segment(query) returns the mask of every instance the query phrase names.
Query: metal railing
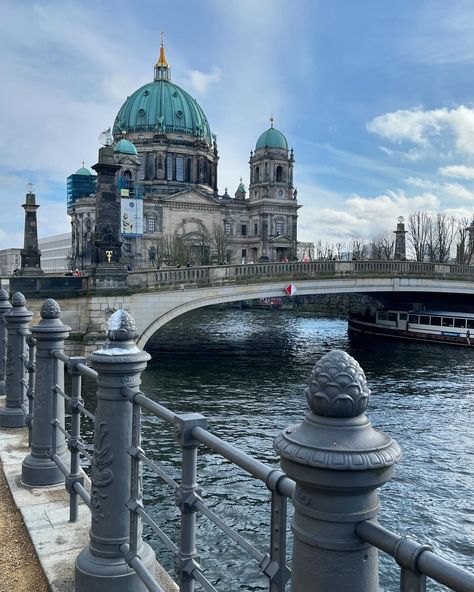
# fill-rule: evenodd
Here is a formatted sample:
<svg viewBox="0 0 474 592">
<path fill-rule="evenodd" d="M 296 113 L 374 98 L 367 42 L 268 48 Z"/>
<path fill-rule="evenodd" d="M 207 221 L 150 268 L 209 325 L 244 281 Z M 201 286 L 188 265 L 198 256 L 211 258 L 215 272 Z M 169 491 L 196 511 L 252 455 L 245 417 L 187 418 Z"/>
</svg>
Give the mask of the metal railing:
<svg viewBox="0 0 474 592">
<path fill-rule="evenodd" d="M 474 592 L 474 575 L 434 554 L 430 548 L 382 528 L 376 521 L 379 505 L 376 490 L 391 478 L 401 449 L 389 436 L 373 429 L 364 417 L 368 396 L 364 373 L 354 359 L 339 350 L 328 353 L 314 366 L 307 394 L 310 411 L 302 423 L 291 426 L 276 436 L 275 447 L 281 457 L 282 471 L 264 464 L 207 431 L 206 419 L 197 413 L 177 414 L 147 397 L 140 389 L 140 373 L 145 369 L 149 356 L 134 345 L 134 320 L 122 309 L 110 317 L 105 345 L 86 359 L 64 355 L 64 342 L 70 329 L 61 323 L 59 305 L 50 299 L 42 306 L 40 323 L 28 329 L 30 315 L 23 297 L 15 293 L 12 308 L 0 306 L 0 312 L 8 329 L 6 406 L 0 410 L 0 425 L 33 415 L 30 438 L 31 452 L 23 461 L 22 478 L 26 484 L 46 486 L 64 481 L 70 495 L 70 521 L 77 520 L 79 498 L 91 509 L 90 543 L 76 559 L 76 592 L 163 591 L 153 574 L 155 555 L 142 538 L 142 523 L 146 523 L 176 556 L 181 592 L 193 592 L 195 583 L 210 591 L 216 590 L 201 568 L 196 547 L 195 513 L 200 512 L 257 562 L 268 579 L 270 592 L 283 591 L 291 573 L 286 564 L 286 498 L 291 498 L 294 504 L 292 574 L 292 591 L 301 592 L 316 590 L 347 590 L 362 592 L 378 590 L 378 548 L 388 554 L 401 566 L 400 587 L 401 592 L 424 592 L 427 577 L 459 592 Z M 202 445 L 223 457 L 266 485 L 271 495 L 270 552 L 262 552 L 233 529 L 204 502 L 197 481 L 198 446 Z M 182 450 L 180 483 L 174 479 L 141 448 L 141 411 L 157 417 L 174 427 L 175 437 Z M 174 488 L 181 515 L 180 541 L 174 543 L 142 505 L 142 466 Z M 94 415 L 86 409 L 80 394 L 84 375 L 97 382 L 97 408 Z M 81 440 L 81 414 L 95 421 L 93 454 Z M 91 464 L 91 491 L 85 486 L 80 456 Z M 70 432 L 66 431 L 64 403 L 71 408 Z M 64 390 L 64 371 L 71 375 L 71 394 Z"/>
</svg>

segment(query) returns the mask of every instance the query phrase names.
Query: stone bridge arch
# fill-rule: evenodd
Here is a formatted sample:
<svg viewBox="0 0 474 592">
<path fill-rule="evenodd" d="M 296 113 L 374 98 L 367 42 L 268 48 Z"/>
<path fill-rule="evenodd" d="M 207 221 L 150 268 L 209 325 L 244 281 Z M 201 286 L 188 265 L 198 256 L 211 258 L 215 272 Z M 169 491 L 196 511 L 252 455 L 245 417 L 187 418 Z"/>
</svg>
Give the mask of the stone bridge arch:
<svg viewBox="0 0 474 592">
<path fill-rule="evenodd" d="M 273 282 L 176 290 L 161 292 L 136 294 L 130 297 L 129 311 L 136 320 L 138 334 L 137 343 L 140 348 L 144 348 L 153 334 L 170 321 L 188 312 L 211 305 L 243 300 L 283 297 L 289 281 Z M 396 277 L 360 278 L 344 278 L 317 279 L 307 280 L 294 280 L 298 295 L 309 295 L 347 293 L 389 293 L 402 292 L 425 293 L 430 292 L 455 294 L 474 294 L 474 285 L 470 282 L 464 282 L 449 280 L 438 281 L 422 278 L 400 278 Z"/>
</svg>

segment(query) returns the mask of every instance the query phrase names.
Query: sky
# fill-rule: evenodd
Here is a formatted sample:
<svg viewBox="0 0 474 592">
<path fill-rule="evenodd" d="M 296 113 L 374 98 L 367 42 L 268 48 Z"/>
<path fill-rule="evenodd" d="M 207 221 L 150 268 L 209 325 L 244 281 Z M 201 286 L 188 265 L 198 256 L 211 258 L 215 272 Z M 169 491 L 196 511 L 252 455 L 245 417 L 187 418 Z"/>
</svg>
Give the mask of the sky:
<svg viewBox="0 0 474 592">
<path fill-rule="evenodd" d="M 295 156 L 294 180 L 299 201 L 298 240 L 349 244 L 355 238 L 369 239 L 395 229 L 397 218 L 419 211 L 445 212 L 458 218 L 472 218 L 474 213 L 474 3 L 470 0 L 400 0 L 396 2 L 373 0 L 143 0 L 75 0 L 2 0 L 0 27 L 0 119 L 0 248 L 22 247 L 26 185 L 33 182 L 38 205 L 38 231 L 40 238 L 70 230 L 66 207 L 66 178 L 83 165 L 90 167 L 97 161 L 98 135 L 112 124 L 126 97 L 152 79 L 163 30 L 172 80 L 195 97 L 205 112 L 219 145 L 219 191 L 234 194 L 241 176 L 246 187 L 249 181 L 249 154 L 273 113 L 275 127 L 284 133 Z"/>
</svg>

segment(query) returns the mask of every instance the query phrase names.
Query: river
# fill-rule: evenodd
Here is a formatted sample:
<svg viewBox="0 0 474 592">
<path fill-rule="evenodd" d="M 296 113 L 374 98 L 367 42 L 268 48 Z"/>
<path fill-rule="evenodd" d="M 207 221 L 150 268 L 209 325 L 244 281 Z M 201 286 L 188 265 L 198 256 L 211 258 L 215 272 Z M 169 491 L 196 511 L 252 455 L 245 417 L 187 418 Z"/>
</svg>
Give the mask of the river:
<svg viewBox="0 0 474 592">
<path fill-rule="evenodd" d="M 207 417 L 211 431 L 267 463 L 278 466 L 278 460 L 272 446 L 274 436 L 289 424 L 301 421 L 307 409 L 304 391 L 314 363 L 331 349 L 342 349 L 357 359 L 364 370 L 372 392 L 367 413 L 372 424 L 391 435 L 402 447 L 403 459 L 397 466 L 395 477 L 380 490 L 381 504 L 380 522 L 389 529 L 412 536 L 463 567 L 474 570 L 474 448 L 473 431 L 474 409 L 473 350 L 448 346 L 379 340 L 350 341 L 348 337 L 346 319 L 298 312 L 224 309 L 202 309 L 180 317 L 161 329 L 147 347 L 153 358 L 143 376 L 142 391 L 176 412 L 196 411 Z M 199 481 L 205 501 L 223 518 L 262 550 L 266 550 L 269 517 L 268 493 L 264 487 L 236 471 L 225 461 L 202 450 L 199 462 Z M 203 517 L 198 517 L 197 545 L 206 574 L 220 591 L 266 590 L 267 584 L 252 561 Z M 144 501 L 152 516 L 177 541 L 178 519 L 172 496 L 159 479 L 145 472 Z M 144 447 L 178 479 L 178 456 L 168 428 L 155 418 L 145 417 L 144 422 Z M 398 590 L 398 569 L 391 559 L 382 559 L 381 590 Z M 166 565 L 172 566 L 171 557 L 145 528 L 145 535 Z M 432 584 L 430 590 L 445 589 Z"/>
</svg>

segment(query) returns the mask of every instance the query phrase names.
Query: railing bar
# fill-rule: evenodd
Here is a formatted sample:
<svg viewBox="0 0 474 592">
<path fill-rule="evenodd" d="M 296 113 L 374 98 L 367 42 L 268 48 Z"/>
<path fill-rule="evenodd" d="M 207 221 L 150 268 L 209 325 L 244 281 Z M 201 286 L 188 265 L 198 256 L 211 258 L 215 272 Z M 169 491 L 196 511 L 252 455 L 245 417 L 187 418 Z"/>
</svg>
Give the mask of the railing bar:
<svg viewBox="0 0 474 592">
<path fill-rule="evenodd" d="M 158 535 L 160 539 L 166 546 L 169 550 L 176 554 L 178 552 L 178 548 L 172 541 L 156 523 L 143 509 L 142 507 L 138 506 L 135 510 L 146 524 L 152 528 L 154 532 Z"/>
<path fill-rule="evenodd" d="M 92 456 L 89 452 L 81 442 L 77 441 L 76 444 L 77 448 L 81 451 L 81 453 L 86 459 L 90 461 L 92 460 Z"/>
<path fill-rule="evenodd" d="M 78 407 L 84 415 L 88 417 L 90 420 L 95 422 L 95 415 L 86 409 L 83 404 L 79 403 L 78 406 Z"/>
<path fill-rule="evenodd" d="M 70 472 L 69 469 L 59 456 L 55 453 L 51 455 L 51 458 L 55 463 L 62 473 L 66 476 L 68 476 Z"/>
<path fill-rule="evenodd" d="M 76 366 L 77 370 L 81 372 L 81 374 L 85 375 L 92 379 L 97 380 L 98 376 L 98 374 L 95 370 L 84 364 L 80 363 L 79 362 Z"/>
<path fill-rule="evenodd" d="M 132 389 L 128 388 L 124 388 L 122 391 L 125 396 L 130 400 L 139 404 L 148 411 L 158 416 L 169 423 L 174 425 L 176 414 L 165 407 L 148 398 L 143 392 L 136 392 Z"/>
<path fill-rule="evenodd" d="M 67 401 L 70 403 L 72 401 L 71 397 L 64 392 L 59 386 L 56 386 L 55 390 L 56 394 L 57 394 L 61 396 Z"/>
<path fill-rule="evenodd" d="M 64 428 L 61 425 L 57 419 L 55 422 L 55 427 L 64 435 L 68 437 L 70 437 L 70 433 Z"/>
<path fill-rule="evenodd" d="M 149 592 L 163 592 L 163 590 L 156 581 L 153 575 L 147 568 L 143 562 L 138 555 L 132 555 L 132 557 L 128 557 L 129 549 L 129 545 L 125 544 L 121 546 L 121 551 L 128 565 L 133 568 L 139 577 L 146 587 Z"/>
<path fill-rule="evenodd" d="M 73 483 L 73 487 L 75 491 L 89 508 L 91 507 L 91 497 L 89 493 L 81 483 L 77 482 Z"/>
<path fill-rule="evenodd" d="M 51 351 L 51 356 L 56 359 L 59 360 L 60 360 L 66 364 L 68 364 L 70 359 L 69 356 L 68 356 L 61 351 L 56 350 L 52 352 Z"/>
<path fill-rule="evenodd" d="M 196 568 L 193 572 L 193 576 L 195 580 L 201 584 L 205 589 L 210 591 L 213 592 L 218 592 L 216 588 L 207 580 L 201 571 Z"/>
<path fill-rule="evenodd" d="M 155 463 L 149 459 L 140 451 L 137 456 L 145 465 L 155 471 L 158 476 L 169 485 L 176 489 L 179 487 L 179 484 L 167 475 L 168 474 Z"/>
<path fill-rule="evenodd" d="M 269 489 L 275 490 L 271 483 L 267 484 L 267 480 L 270 475 L 275 472 L 275 469 L 254 458 L 214 435 L 199 426 L 195 426 L 191 431 L 194 438 L 215 452 L 220 454 L 230 461 L 246 471 L 256 478 L 266 483 Z M 281 478 L 277 480 L 277 492 L 290 498 L 294 491 L 295 485 L 294 481 L 285 476 L 281 472 Z"/>
<path fill-rule="evenodd" d="M 200 500 L 196 500 L 195 506 L 201 513 L 207 517 L 236 543 L 255 559 L 260 563 L 264 558 L 266 556 L 253 546 L 238 533 L 230 527 Z"/>
<path fill-rule="evenodd" d="M 474 588 L 474 575 L 464 569 L 459 567 L 440 557 L 428 550 L 424 550 L 419 556 L 417 562 L 417 568 L 421 573 L 458 592 L 473 592 Z M 373 545 L 379 549 L 394 557 L 395 553 L 395 549 L 397 545 L 403 537 L 400 536 L 371 521 L 365 521 L 358 524 L 356 528 L 357 535 L 363 540 Z"/>
</svg>

